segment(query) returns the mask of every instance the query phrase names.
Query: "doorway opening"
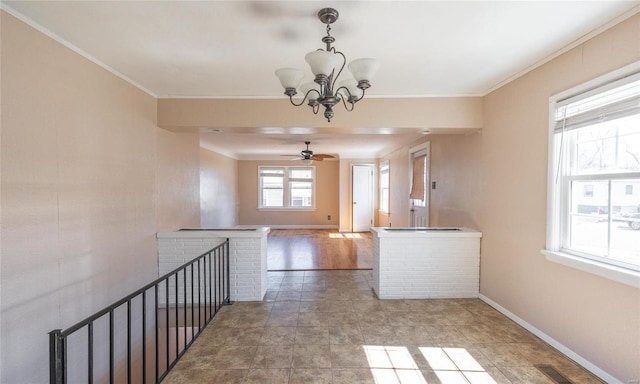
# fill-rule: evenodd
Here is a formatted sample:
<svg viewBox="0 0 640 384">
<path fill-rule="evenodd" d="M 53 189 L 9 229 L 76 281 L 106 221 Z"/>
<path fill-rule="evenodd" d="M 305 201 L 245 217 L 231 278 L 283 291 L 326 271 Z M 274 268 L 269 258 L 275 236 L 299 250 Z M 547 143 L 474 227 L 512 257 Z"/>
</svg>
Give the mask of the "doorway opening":
<svg viewBox="0 0 640 384">
<path fill-rule="evenodd" d="M 354 164 L 351 169 L 352 181 L 352 227 L 351 225 L 352 232 L 368 232 L 373 224 L 373 210 L 374 196 L 373 173 L 374 167 L 370 164 Z"/>
</svg>

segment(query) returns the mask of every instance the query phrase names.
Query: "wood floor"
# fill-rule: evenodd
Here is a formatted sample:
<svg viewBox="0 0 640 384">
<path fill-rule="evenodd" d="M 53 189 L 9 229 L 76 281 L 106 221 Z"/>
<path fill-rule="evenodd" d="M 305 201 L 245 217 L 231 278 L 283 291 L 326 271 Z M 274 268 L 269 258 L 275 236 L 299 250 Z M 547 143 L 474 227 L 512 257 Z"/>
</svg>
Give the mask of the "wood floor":
<svg viewBox="0 0 640 384">
<path fill-rule="evenodd" d="M 354 233 L 340 233 L 336 230 L 281 229 L 271 229 L 268 238 L 268 255 L 267 262 L 269 271 L 314 270 L 339 270 L 372 269 L 372 232 Z"/>
</svg>

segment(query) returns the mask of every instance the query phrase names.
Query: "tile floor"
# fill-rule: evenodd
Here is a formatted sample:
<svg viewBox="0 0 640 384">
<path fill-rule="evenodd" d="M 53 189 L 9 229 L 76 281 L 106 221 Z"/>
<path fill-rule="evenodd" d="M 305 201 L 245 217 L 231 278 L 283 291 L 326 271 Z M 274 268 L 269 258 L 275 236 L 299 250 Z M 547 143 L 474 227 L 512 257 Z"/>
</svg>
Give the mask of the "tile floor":
<svg viewBox="0 0 640 384">
<path fill-rule="evenodd" d="M 416 300 L 378 300 L 371 288 L 371 270 L 355 271 L 317 271 L 269 272 L 267 296 L 263 302 L 240 302 L 224 307 L 162 383 L 248 383 L 273 384 L 324 383 L 433 384 L 482 383 L 554 383 L 535 368 L 533 364 L 551 364 L 574 384 L 602 383 L 579 366 L 478 299 Z"/>
</svg>

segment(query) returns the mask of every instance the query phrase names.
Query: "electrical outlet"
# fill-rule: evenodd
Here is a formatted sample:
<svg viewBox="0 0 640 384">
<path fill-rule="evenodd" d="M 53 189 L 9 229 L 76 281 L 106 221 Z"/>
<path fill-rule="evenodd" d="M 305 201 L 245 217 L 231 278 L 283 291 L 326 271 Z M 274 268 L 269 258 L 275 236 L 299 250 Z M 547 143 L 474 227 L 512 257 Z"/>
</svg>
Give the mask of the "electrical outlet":
<svg viewBox="0 0 640 384">
<path fill-rule="evenodd" d="M 332 220 L 331 219 L 331 215 L 328 215 L 327 218 L 328 221 Z"/>
<path fill-rule="evenodd" d="M 640 384 L 640 380 L 638 379 L 630 379 L 632 380 L 628 380 L 628 384 Z"/>
</svg>

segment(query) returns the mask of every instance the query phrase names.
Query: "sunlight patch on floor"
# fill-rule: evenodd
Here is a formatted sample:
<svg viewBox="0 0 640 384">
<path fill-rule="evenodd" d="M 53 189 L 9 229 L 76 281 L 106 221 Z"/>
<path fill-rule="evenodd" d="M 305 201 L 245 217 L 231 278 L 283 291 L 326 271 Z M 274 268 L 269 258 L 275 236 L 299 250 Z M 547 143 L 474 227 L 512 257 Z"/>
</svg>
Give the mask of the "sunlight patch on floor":
<svg viewBox="0 0 640 384">
<path fill-rule="evenodd" d="M 421 347 L 419 349 L 435 373 L 443 384 L 456 383 L 487 384 L 497 384 L 480 364 L 476 361 L 466 349 L 462 348 Z"/>
<path fill-rule="evenodd" d="M 457 384 L 462 383 L 469 384 L 497 384 L 478 362 L 463 348 L 420 347 L 420 351 L 441 384 Z M 429 384 L 407 348 L 400 346 L 377 346 L 365 345 L 364 348 L 371 371 L 376 383 L 385 384 Z"/>
<path fill-rule="evenodd" d="M 356 233 L 344 233 L 346 234 L 338 233 L 330 233 L 329 236 L 331 238 L 338 238 L 343 239 L 341 238 L 354 239 L 361 239 L 362 237 L 360 234 Z"/>
</svg>

